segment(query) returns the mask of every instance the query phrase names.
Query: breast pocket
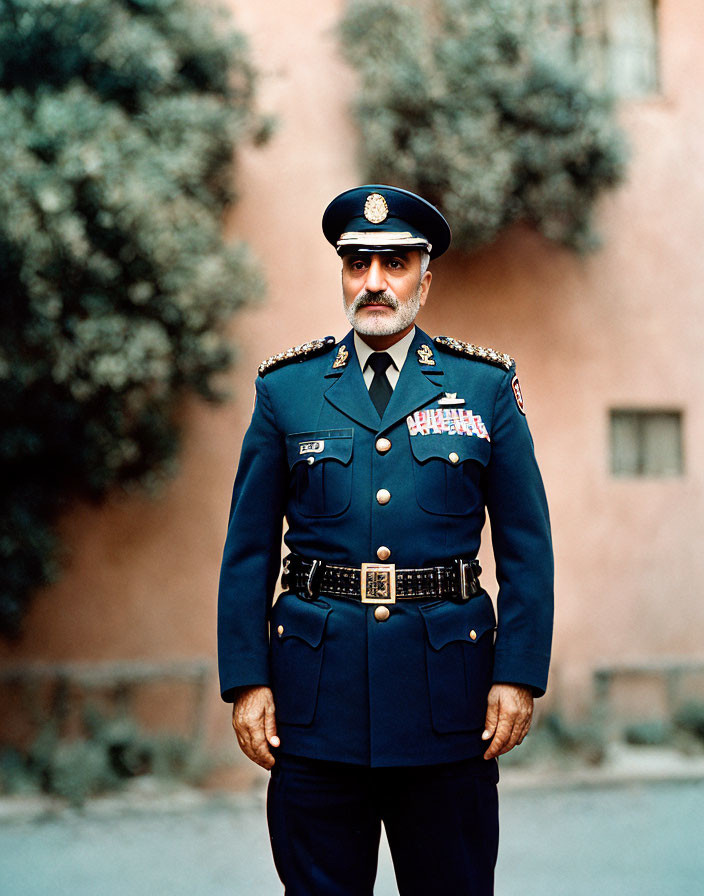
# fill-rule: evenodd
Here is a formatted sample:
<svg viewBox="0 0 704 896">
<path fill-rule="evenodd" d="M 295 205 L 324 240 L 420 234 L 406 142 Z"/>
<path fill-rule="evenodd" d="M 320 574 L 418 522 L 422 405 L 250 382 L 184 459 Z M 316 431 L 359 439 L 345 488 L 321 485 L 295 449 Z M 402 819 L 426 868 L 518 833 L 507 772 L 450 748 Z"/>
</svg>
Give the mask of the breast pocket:
<svg viewBox="0 0 704 896">
<path fill-rule="evenodd" d="M 427 672 L 433 728 L 439 733 L 475 730 L 484 725 L 488 692 L 492 683 L 493 666 L 495 617 L 492 603 L 488 596 L 480 596 L 462 605 L 447 602 L 419 607 L 424 619 L 427 634 L 426 647 Z"/>
<path fill-rule="evenodd" d="M 352 484 L 353 428 L 323 430 L 289 434 L 286 439 L 288 460 L 291 473 L 291 486 L 297 509 L 302 515 L 310 517 L 325 517 L 338 515 L 344 512 L 350 504 Z"/>
<path fill-rule="evenodd" d="M 422 508 L 431 513 L 446 515 L 462 515 L 470 513 L 481 498 L 481 477 L 490 455 L 490 444 L 487 440 L 472 436 L 439 434 L 409 436 L 414 460 L 413 469 L 417 501 Z"/>
<path fill-rule="evenodd" d="M 324 636 L 327 620 L 332 608 L 321 600 L 313 602 L 304 600 L 293 594 L 283 594 L 276 603 L 272 615 L 270 659 L 273 691 L 277 718 L 280 722 L 295 725 L 307 725 L 312 722 L 315 714 L 324 648 Z"/>
</svg>

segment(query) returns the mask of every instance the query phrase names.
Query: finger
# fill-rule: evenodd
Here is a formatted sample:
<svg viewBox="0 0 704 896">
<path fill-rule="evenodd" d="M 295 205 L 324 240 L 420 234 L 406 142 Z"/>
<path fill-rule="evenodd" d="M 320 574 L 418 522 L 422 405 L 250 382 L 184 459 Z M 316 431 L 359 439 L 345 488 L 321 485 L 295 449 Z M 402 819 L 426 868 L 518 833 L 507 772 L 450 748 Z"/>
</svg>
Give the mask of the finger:
<svg viewBox="0 0 704 896">
<path fill-rule="evenodd" d="M 495 733 L 491 743 L 484 755 L 485 759 L 495 758 L 500 752 L 511 736 L 513 728 L 512 720 L 502 717 L 497 724 Z"/>
<path fill-rule="evenodd" d="M 482 735 L 482 740 L 488 740 L 494 735 L 498 721 L 499 715 L 499 708 L 497 702 L 492 701 L 487 705 L 487 709 L 485 721 L 485 729 Z"/>
<path fill-rule="evenodd" d="M 509 736 L 504 743 L 500 750 L 499 755 L 503 755 L 513 749 L 519 741 L 520 731 L 520 727 L 514 725 Z"/>
<path fill-rule="evenodd" d="M 259 742 L 265 740 L 263 733 L 263 719 L 257 719 L 253 721 L 240 712 L 234 715 L 233 724 L 238 743 L 241 749 L 249 759 L 259 764 L 259 751 L 258 746 Z"/>
<path fill-rule="evenodd" d="M 267 706 L 265 710 L 265 732 L 267 740 L 272 746 L 276 747 L 280 746 L 280 740 L 277 734 L 275 716 L 275 712 L 273 706 Z"/>
<path fill-rule="evenodd" d="M 275 760 L 269 749 L 269 745 L 266 736 L 263 725 L 258 730 L 254 732 L 251 743 L 252 753 L 250 757 L 259 765 L 267 769 L 271 768 L 274 764 Z"/>
<path fill-rule="evenodd" d="M 530 716 L 522 723 L 521 730 L 520 738 L 518 742 L 521 743 L 530 731 L 531 725 L 532 720 Z"/>
</svg>

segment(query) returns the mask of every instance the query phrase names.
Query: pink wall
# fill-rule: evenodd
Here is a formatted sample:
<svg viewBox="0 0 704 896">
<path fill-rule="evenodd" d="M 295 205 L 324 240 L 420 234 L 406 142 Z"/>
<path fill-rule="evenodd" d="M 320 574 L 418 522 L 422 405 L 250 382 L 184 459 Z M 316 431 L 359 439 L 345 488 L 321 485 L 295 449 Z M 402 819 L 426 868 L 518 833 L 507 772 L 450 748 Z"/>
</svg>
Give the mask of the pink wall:
<svg viewBox="0 0 704 896">
<path fill-rule="evenodd" d="M 582 260 L 519 228 L 469 259 L 450 255 L 435 263 L 430 300 L 419 322 L 425 329 L 496 347 L 515 355 L 551 506 L 557 559 L 557 619 L 552 697 L 576 713 L 589 702 L 592 668 L 601 662 L 671 656 L 702 657 L 704 601 L 697 599 L 704 563 L 695 534 L 704 531 L 702 443 L 704 439 L 701 286 L 704 281 L 704 175 L 704 106 L 701 102 L 704 66 L 699 37 L 704 31 L 704 5 L 661 0 L 662 96 L 622 106 L 620 116 L 632 140 L 629 183 L 602 203 L 598 221 L 606 248 Z M 265 302 L 234 321 L 240 362 L 231 377 L 235 401 L 217 409 L 190 402 L 184 410 L 186 434 L 180 472 L 157 499 L 116 495 L 104 509 L 78 507 L 62 524 L 73 558 L 61 583 L 36 597 L 23 640 L 0 648 L 2 664 L 40 660 L 164 659 L 214 655 L 217 573 L 239 444 L 249 419 L 256 366 L 262 358 L 287 346 L 330 333 L 340 337 L 348 329 L 340 308 L 339 263 L 320 231 L 320 215 L 332 195 L 360 181 L 355 162 L 355 131 L 347 111 L 355 80 L 338 56 L 333 28 L 343 3 L 261 0 L 256 4 L 232 3 L 238 25 L 248 33 L 261 74 L 260 108 L 279 117 L 279 128 L 268 147 L 243 154 L 238 171 L 241 199 L 226 225 L 228 235 L 246 238 L 265 266 L 269 288 Z M 684 410 L 686 476 L 674 480 L 614 480 L 608 472 L 608 408 L 613 407 L 675 407 Z M 207 716 L 210 742 L 230 747 L 228 708 L 220 703 L 214 678 Z"/>
</svg>

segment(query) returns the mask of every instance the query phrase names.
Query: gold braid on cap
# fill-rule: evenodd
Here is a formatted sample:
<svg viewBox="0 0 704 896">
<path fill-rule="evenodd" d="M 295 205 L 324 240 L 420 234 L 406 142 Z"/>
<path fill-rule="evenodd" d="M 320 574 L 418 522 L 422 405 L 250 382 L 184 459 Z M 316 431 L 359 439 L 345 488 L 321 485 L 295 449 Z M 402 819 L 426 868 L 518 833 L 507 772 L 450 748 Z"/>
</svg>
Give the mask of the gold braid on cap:
<svg viewBox="0 0 704 896">
<path fill-rule="evenodd" d="M 492 348 L 487 348 L 458 340 L 451 337 L 439 336 L 434 339 L 435 344 L 444 349 L 455 354 L 473 358 L 509 370 L 515 365 L 514 359 L 506 353 L 499 352 Z"/>
<path fill-rule="evenodd" d="M 333 347 L 336 340 L 332 335 L 315 340 L 290 348 L 283 352 L 271 356 L 263 361 L 259 366 L 258 371 L 259 375 L 263 376 L 273 370 L 286 365 L 295 361 L 301 361 L 324 353 Z"/>
</svg>

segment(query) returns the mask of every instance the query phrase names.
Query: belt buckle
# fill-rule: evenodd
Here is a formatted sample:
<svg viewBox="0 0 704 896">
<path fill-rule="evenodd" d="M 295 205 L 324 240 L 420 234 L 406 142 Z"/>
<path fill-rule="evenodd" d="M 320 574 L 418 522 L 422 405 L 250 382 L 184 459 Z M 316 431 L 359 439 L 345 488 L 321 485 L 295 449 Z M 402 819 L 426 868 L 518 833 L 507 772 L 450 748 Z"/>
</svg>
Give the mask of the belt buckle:
<svg viewBox="0 0 704 896">
<path fill-rule="evenodd" d="M 396 583 L 395 564 L 361 563 L 361 579 L 360 586 L 362 603 L 375 604 L 394 604 L 396 600 Z"/>
</svg>

